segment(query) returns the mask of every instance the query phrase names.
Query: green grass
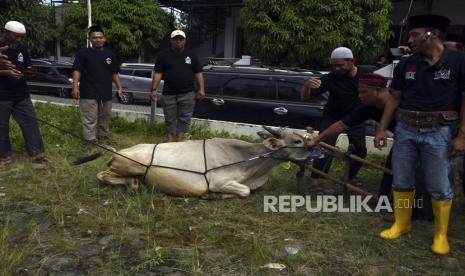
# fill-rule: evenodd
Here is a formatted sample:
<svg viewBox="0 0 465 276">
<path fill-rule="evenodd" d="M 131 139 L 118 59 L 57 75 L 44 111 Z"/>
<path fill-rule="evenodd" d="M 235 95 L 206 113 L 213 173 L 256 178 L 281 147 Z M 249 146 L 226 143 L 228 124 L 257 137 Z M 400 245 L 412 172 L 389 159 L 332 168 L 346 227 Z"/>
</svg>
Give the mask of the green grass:
<svg viewBox="0 0 465 276">
<path fill-rule="evenodd" d="M 135 191 L 100 184 L 95 177 L 96 173 L 105 169 L 108 155 L 80 166 L 71 166 L 69 162 L 88 153 L 80 141 L 42 124 L 41 129 L 47 149 L 47 153 L 54 161 L 53 165 L 43 167 L 31 165 L 25 152 L 22 135 L 15 123 L 11 125 L 14 164 L 0 170 L 0 193 L 6 193 L 0 199 L 0 275 L 33 275 L 52 271 L 46 261 L 58 256 L 73 256 L 76 263 L 63 270 L 98 275 L 134 275 L 138 272 L 159 272 L 160 267 L 170 267 L 175 271 L 196 275 L 277 275 L 276 271 L 259 268 L 268 263 L 283 263 L 288 270 L 280 273 L 296 275 L 315 274 L 357 274 L 362 275 L 389 274 L 408 274 L 410 268 L 417 274 L 450 272 L 444 266 L 444 258 L 433 255 L 429 250 L 433 227 L 431 222 L 415 220 L 413 233 L 393 242 L 378 239 L 377 232 L 390 225 L 381 220 L 380 215 L 371 213 L 308 213 L 302 209 L 294 213 L 263 213 L 263 195 L 288 195 L 296 193 L 295 174 L 297 169 L 293 166 L 289 171 L 279 166 L 268 183 L 245 199 L 206 201 L 193 198 L 176 198 L 165 195 L 148 187 Z M 119 149 L 139 143 L 158 143 L 164 141 L 163 125 L 152 126 L 143 122 L 130 123 L 115 117 L 112 121 L 111 134 Z M 465 258 L 465 229 L 464 200 L 458 187 L 449 234 L 452 251 L 449 256 L 462 262 Z M 80 126 L 76 109 L 39 104 L 37 108 L 39 116 L 76 134 L 80 134 Z M 375 193 L 381 174 L 371 169 L 362 169 L 361 176 L 366 183 L 365 189 Z M 191 139 L 200 139 L 216 136 L 227 137 L 228 133 L 216 133 L 194 126 Z M 335 184 L 325 182 L 322 187 L 340 195 L 342 189 Z M 331 173 L 340 176 L 343 170 L 341 162 L 335 162 Z M 286 245 L 298 248 L 298 254 L 289 255 L 283 250 Z M 99 249 L 91 257 L 88 250 L 80 251 L 81 246 L 94 246 Z M 465 267 L 461 264 L 457 273 L 463 274 Z M 369 158 L 381 162 L 377 156 Z M 240 137 L 251 141 L 255 138 Z"/>
</svg>

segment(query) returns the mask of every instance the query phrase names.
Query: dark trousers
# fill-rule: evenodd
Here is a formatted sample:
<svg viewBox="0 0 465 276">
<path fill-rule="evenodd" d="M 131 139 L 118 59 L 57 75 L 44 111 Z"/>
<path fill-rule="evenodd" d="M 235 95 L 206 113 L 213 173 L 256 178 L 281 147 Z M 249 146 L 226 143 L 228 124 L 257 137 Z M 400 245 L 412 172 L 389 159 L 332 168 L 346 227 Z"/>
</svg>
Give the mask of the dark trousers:
<svg viewBox="0 0 465 276">
<path fill-rule="evenodd" d="M 392 189 L 393 175 L 388 173 L 384 172 L 381 180 L 378 192 L 378 196 L 388 196 L 390 197 Z M 392 149 L 391 149 L 386 159 L 385 164 L 385 168 L 386 168 L 392 171 Z"/>
<path fill-rule="evenodd" d="M 355 147 L 351 153 L 362 158 L 366 158 L 367 153 L 365 135 L 365 130 L 363 125 L 360 125 L 349 128 L 346 132 L 349 140 L 349 144 L 351 144 Z M 321 159 L 316 159 L 313 163 L 313 167 L 326 173 L 327 173 L 331 165 L 332 159 L 331 155 Z M 349 175 L 349 179 L 352 179 L 356 176 L 362 165 L 360 162 L 353 161 L 350 165 Z M 320 132 L 323 131 L 338 120 L 328 117 L 324 117 L 322 121 L 321 126 Z M 337 141 L 338 136 L 334 136 L 322 141 L 331 145 L 335 145 Z M 313 173 L 311 176 L 313 178 L 319 178 L 318 175 Z"/>
<path fill-rule="evenodd" d="M 9 136 L 9 120 L 12 115 L 13 117 L 20 127 L 25 141 L 27 151 L 30 156 L 33 156 L 44 152 L 44 147 L 38 126 L 35 111 L 30 98 L 17 101 L 0 101 L 0 158 L 4 158 L 11 155 L 11 146 Z"/>
</svg>

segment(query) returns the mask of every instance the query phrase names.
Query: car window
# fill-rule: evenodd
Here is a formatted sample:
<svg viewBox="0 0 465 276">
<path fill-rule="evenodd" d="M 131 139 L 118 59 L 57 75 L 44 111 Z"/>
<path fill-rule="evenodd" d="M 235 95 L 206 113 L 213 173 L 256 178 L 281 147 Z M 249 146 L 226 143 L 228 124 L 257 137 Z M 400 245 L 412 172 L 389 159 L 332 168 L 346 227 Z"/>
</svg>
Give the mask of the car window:
<svg viewBox="0 0 465 276">
<path fill-rule="evenodd" d="M 277 82 L 278 98 L 279 100 L 290 101 L 301 101 L 300 92 L 301 89 L 303 85 L 303 83 L 294 82 L 288 81 L 282 81 L 278 80 Z"/>
<path fill-rule="evenodd" d="M 134 76 L 148 78 L 152 78 L 152 71 L 136 70 L 134 72 Z"/>
<path fill-rule="evenodd" d="M 208 73 L 204 73 L 205 93 L 206 91 L 207 96 L 209 95 L 220 94 L 220 92 L 223 86 L 231 76 L 230 75 L 220 74 Z"/>
<path fill-rule="evenodd" d="M 235 78 L 227 82 L 224 88 L 223 94 L 226 96 L 241 97 L 245 98 L 258 99 L 269 99 L 270 97 L 269 89 L 270 85 L 270 81 L 266 79 L 252 78 Z"/>
<path fill-rule="evenodd" d="M 132 74 L 132 70 L 126 69 L 121 69 L 120 72 L 120 74 L 127 75 L 131 75 Z"/>
<path fill-rule="evenodd" d="M 72 77 L 72 75 L 73 71 L 71 67 L 58 67 L 56 68 L 60 74 L 67 76 Z"/>
</svg>

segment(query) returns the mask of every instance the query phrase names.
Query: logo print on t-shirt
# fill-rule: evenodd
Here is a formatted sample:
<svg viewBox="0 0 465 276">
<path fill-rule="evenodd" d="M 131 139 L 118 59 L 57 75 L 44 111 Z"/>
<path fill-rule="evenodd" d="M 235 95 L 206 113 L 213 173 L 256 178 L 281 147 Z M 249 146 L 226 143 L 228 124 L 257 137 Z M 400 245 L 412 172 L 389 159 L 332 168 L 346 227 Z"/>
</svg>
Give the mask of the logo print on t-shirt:
<svg viewBox="0 0 465 276">
<path fill-rule="evenodd" d="M 22 53 L 20 52 L 18 55 L 18 62 L 23 63 L 24 61 L 24 57 Z"/>
<path fill-rule="evenodd" d="M 439 69 L 441 70 L 436 70 L 434 74 L 434 80 L 445 79 L 450 79 L 451 72 L 450 69 Z"/>
<path fill-rule="evenodd" d="M 187 64 L 191 64 L 191 59 L 188 55 L 185 59 L 185 63 Z"/>
<path fill-rule="evenodd" d="M 106 63 L 110 65 L 112 62 L 111 58 L 106 58 Z"/>
<path fill-rule="evenodd" d="M 408 79 L 413 80 L 415 79 L 416 68 L 416 64 L 408 64 L 406 70 L 405 75 L 405 79 L 410 80 Z"/>
</svg>

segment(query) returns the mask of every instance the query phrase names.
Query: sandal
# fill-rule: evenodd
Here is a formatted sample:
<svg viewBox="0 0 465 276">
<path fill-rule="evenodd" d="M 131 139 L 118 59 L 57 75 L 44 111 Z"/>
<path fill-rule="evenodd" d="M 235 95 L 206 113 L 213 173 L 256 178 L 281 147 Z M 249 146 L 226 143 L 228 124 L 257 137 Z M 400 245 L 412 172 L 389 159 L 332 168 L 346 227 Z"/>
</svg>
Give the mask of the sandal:
<svg viewBox="0 0 465 276">
<path fill-rule="evenodd" d="M 32 157 L 31 160 L 34 163 L 52 163 L 52 161 L 44 155 L 43 154 L 39 154 L 37 155 Z"/>
</svg>

